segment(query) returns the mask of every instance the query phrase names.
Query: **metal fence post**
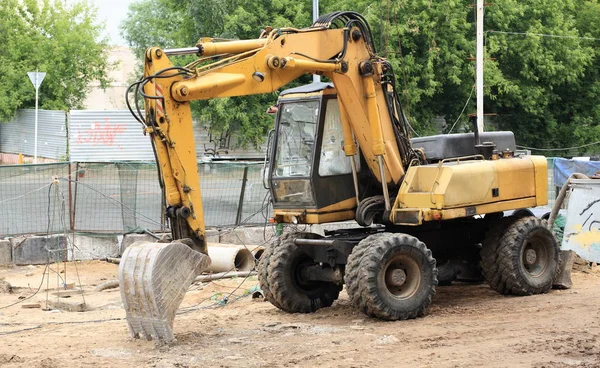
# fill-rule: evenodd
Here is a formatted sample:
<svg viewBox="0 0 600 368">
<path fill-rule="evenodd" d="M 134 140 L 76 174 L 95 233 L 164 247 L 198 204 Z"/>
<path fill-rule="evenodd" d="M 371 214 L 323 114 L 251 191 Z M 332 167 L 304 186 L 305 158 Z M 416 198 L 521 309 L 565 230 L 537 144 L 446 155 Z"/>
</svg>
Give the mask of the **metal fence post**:
<svg viewBox="0 0 600 368">
<path fill-rule="evenodd" d="M 77 191 L 78 187 L 77 182 L 78 184 L 79 174 L 79 162 L 75 162 L 75 169 L 76 169 L 75 173 L 75 177 L 74 181 L 75 185 L 74 186 L 72 206 L 72 210 L 71 215 L 73 219 L 73 225 L 72 230 L 75 231 L 76 215 Z M 73 179 L 71 176 L 71 183 Z"/>
<path fill-rule="evenodd" d="M 248 172 L 248 166 L 245 166 L 244 169 L 242 183 L 239 200 L 235 224 L 240 225 L 243 209 L 243 204 Z"/>
<path fill-rule="evenodd" d="M 73 197 L 72 178 L 73 174 L 72 169 L 72 165 L 69 161 L 68 168 L 68 192 L 69 202 L 70 224 L 70 230 L 74 232 L 74 208 Z"/>
</svg>

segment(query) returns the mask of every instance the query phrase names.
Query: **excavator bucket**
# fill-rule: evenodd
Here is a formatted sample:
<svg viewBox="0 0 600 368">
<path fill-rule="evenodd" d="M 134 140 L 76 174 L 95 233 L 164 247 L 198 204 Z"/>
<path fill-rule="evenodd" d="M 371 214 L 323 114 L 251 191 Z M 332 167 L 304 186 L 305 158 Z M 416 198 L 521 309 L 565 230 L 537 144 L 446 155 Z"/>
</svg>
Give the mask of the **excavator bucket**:
<svg viewBox="0 0 600 368">
<path fill-rule="evenodd" d="M 130 333 L 133 338 L 139 338 L 142 334 L 148 341 L 153 339 L 158 342 L 169 343 L 175 340 L 173 332 L 173 323 L 177 309 L 181 303 L 189 287 L 197 275 L 210 265 L 210 258 L 206 255 L 196 251 L 181 242 L 161 243 L 140 242 L 134 244 L 127 248 L 122 256 L 119 268 L 119 280 L 121 296 L 126 313 L 126 317 Z"/>
</svg>

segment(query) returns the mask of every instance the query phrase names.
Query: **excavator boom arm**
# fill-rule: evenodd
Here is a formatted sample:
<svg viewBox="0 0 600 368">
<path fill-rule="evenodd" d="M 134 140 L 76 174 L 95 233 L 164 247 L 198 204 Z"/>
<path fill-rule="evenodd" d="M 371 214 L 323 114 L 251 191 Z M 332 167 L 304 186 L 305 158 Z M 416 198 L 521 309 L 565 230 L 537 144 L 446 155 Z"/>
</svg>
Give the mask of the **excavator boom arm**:
<svg viewBox="0 0 600 368">
<path fill-rule="evenodd" d="M 194 239 L 199 251 L 203 249 L 204 225 L 189 101 L 267 93 L 274 91 L 305 74 L 320 74 L 332 80 L 337 89 L 339 104 L 343 110 L 344 142 L 357 142 L 373 175 L 379 180 L 383 177 L 388 185 L 397 185 L 404 176 L 404 159 L 399 151 L 386 95 L 382 82 L 383 69 L 386 65 L 385 60 L 375 57 L 359 27 L 336 29 L 313 27 L 302 30 L 290 29 L 273 30 L 260 39 L 252 40 L 216 42 L 202 39 L 194 48 L 171 50 L 147 49 L 145 60 L 145 78 L 149 81 L 143 86 L 146 103 L 146 130 L 153 140 L 162 174 L 167 202 L 171 212 L 169 216 L 180 232 L 176 237 Z M 182 68 L 174 67 L 168 56 L 194 53 L 205 59 L 219 55 L 222 59 L 208 64 Z M 357 151 L 349 149 L 346 153 L 352 156 Z"/>
</svg>

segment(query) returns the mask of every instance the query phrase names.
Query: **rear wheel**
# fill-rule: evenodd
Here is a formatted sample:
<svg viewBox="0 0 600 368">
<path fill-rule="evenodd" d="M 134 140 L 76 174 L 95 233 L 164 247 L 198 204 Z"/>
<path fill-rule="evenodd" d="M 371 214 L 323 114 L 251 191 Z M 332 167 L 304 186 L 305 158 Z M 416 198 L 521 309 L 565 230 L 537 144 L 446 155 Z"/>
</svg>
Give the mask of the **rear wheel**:
<svg viewBox="0 0 600 368">
<path fill-rule="evenodd" d="M 558 271 L 560 249 L 552 232 L 545 221 L 534 217 L 524 217 L 516 221 L 507 228 L 499 243 L 498 254 L 498 262 L 500 275 L 505 284 L 507 292 L 517 295 L 526 295 L 546 293 L 550 290 Z"/>
<path fill-rule="evenodd" d="M 357 287 L 348 289 L 351 298 L 365 314 L 385 320 L 402 320 L 414 318 L 423 315 L 425 310 L 432 300 L 437 283 L 437 272 L 435 260 L 427 247 L 415 237 L 404 234 L 389 234 L 372 240 L 371 245 L 367 248 L 358 265 L 358 272 Z"/>
<path fill-rule="evenodd" d="M 504 281 L 501 276 L 499 269 L 498 251 L 500 243 L 500 240 L 506 231 L 507 227 L 513 223 L 518 219 L 511 217 L 507 217 L 500 221 L 486 233 L 485 237 L 482 244 L 482 249 L 480 253 L 481 259 L 480 263 L 483 276 L 490 288 L 501 294 L 509 294 Z"/>
<path fill-rule="evenodd" d="M 309 233 L 295 233 L 282 235 L 279 243 L 274 249 L 268 267 L 268 273 L 267 277 L 270 290 L 278 308 L 291 313 L 310 313 L 324 307 L 330 307 L 338 297 L 342 286 L 330 282 L 306 280 L 302 274 L 303 269 L 317 264 L 302 249 L 295 244 L 295 239 L 299 237 L 306 238 L 318 238 L 318 235 Z"/>
</svg>

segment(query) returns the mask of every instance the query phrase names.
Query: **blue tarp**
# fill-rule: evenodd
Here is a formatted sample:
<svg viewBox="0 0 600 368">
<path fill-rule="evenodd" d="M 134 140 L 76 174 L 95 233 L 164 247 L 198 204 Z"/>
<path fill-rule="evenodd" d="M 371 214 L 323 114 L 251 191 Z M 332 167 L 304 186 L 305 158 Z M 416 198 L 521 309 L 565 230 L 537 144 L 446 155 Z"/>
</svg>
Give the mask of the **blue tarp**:
<svg viewBox="0 0 600 368">
<path fill-rule="evenodd" d="M 554 158 L 554 168 L 553 173 L 554 185 L 558 187 L 562 187 L 568 178 L 572 173 L 582 173 L 588 176 L 593 176 L 596 172 L 600 172 L 600 161 L 586 161 L 572 160 L 560 158 Z"/>
</svg>

